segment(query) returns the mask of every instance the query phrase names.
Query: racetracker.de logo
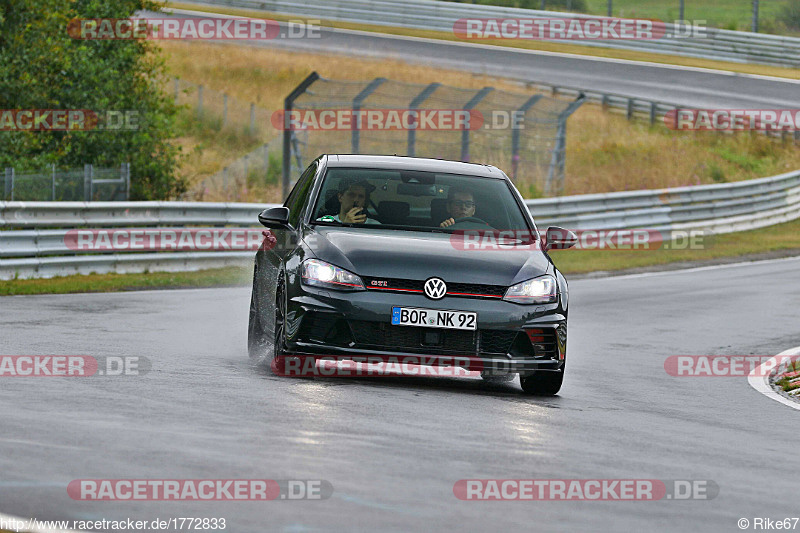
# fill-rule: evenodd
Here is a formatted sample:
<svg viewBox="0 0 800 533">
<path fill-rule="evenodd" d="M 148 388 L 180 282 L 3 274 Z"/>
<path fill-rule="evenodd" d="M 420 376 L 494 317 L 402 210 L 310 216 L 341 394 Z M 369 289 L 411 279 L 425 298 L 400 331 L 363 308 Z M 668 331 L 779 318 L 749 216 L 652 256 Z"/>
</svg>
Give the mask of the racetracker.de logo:
<svg viewBox="0 0 800 533">
<path fill-rule="evenodd" d="M 81 355 L 0 355 L 0 378 L 9 377 L 53 377 L 138 376 L 146 374 L 152 366 L 148 358 L 137 356 L 101 356 L 97 357 Z"/>
<path fill-rule="evenodd" d="M 284 110 L 275 111 L 270 119 L 273 127 L 279 130 L 313 130 L 326 131 L 349 130 L 440 130 L 451 131 L 476 130 L 484 127 L 484 116 L 479 110 L 448 109 L 314 109 L 300 110 L 294 109 L 287 114 Z"/>
<path fill-rule="evenodd" d="M 796 355 L 774 356 L 752 355 L 703 355 L 699 356 L 675 355 L 667 358 L 664 363 L 664 369 L 670 376 L 681 377 L 767 377 L 775 373 L 783 372 L 797 361 L 800 357 Z"/>
<path fill-rule="evenodd" d="M 653 501 L 665 499 L 670 500 L 711 500 L 719 494 L 719 486 L 712 480 L 674 480 L 664 481 L 653 479 L 475 479 L 467 480 L 461 479 L 453 485 L 453 493 L 459 500 L 478 501 L 513 501 L 518 500 L 541 501 Z"/>
<path fill-rule="evenodd" d="M 650 40 L 663 38 L 666 33 L 666 25 L 661 21 L 642 19 L 598 18 L 576 19 L 534 17 L 532 18 L 486 18 L 460 19 L 454 23 L 453 32 L 459 38 L 472 40 L 489 39 L 561 40 Z"/>
<path fill-rule="evenodd" d="M 67 232 L 64 237 L 64 242 L 67 248 L 74 251 L 161 251 L 170 250 L 183 251 L 253 251 L 261 249 L 270 249 L 275 246 L 276 240 L 272 232 L 247 228 L 153 228 L 127 229 L 74 229 Z"/>
<path fill-rule="evenodd" d="M 288 500 L 321 500 L 330 498 L 333 492 L 332 484 L 325 480 L 283 480 L 261 479 L 81 479 L 71 481 L 67 487 L 68 494 L 73 500 L 106 501 L 254 501 Z"/>
<path fill-rule="evenodd" d="M 5 109 L 0 111 L 0 131 L 129 131 L 138 130 L 140 126 L 140 114 L 138 110 L 110 110 L 100 111 L 80 109 L 28 109 L 24 110 L 16 109 Z"/>
<path fill-rule="evenodd" d="M 692 130 L 697 131 L 800 131 L 800 109 L 674 109 L 665 114 L 664 121 L 668 128 L 675 130 L 688 131 Z"/>
<path fill-rule="evenodd" d="M 668 250 L 705 249 L 710 233 L 694 230 L 688 231 L 680 230 L 668 231 L 641 229 L 576 229 L 571 231 L 577 239 L 572 247 L 566 243 L 567 231 L 551 230 L 550 237 L 553 241 L 548 248 L 556 250 L 567 248 L 578 250 Z M 517 251 L 525 249 L 540 250 L 548 238 L 547 231 L 540 231 L 538 237 L 530 230 L 455 230 L 449 239 L 453 248 L 460 251 Z"/>
</svg>

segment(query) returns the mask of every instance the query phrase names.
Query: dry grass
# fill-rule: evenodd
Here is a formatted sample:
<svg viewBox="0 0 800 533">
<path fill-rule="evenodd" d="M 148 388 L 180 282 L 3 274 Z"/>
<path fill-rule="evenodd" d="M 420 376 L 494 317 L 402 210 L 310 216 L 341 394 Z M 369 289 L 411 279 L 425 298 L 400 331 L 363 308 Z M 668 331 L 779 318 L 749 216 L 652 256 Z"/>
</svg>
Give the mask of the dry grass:
<svg viewBox="0 0 800 533">
<path fill-rule="evenodd" d="M 758 134 L 727 135 L 708 132 L 672 132 L 659 123 L 654 128 L 646 124 L 628 121 L 622 116 L 606 112 L 594 105 L 584 105 L 569 119 L 565 195 L 703 184 L 748 179 L 777 174 L 800 168 L 800 149 L 790 141 L 782 143 Z M 514 92 L 525 92 L 516 82 L 462 72 L 408 64 L 401 61 L 299 53 L 252 47 L 191 42 L 163 42 L 163 47 L 172 74 L 186 80 L 204 84 L 207 88 L 228 94 L 243 102 L 256 102 L 258 106 L 270 110 L 281 109 L 284 96 L 312 71 L 316 70 L 325 78 L 363 80 L 381 76 L 401 81 L 427 83 L 435 81 L 454 86 L 477 89 L 488 85 Z M 219 168 L 250 150 L 259 140 L 230 138 L 225 142 L 215 142 L 214 132 L 204 132 L 204 139 L 188 137 L 180 140 L 192 153 L 183 167 L 191 181 Z M 279 201 L 277 197 L 263 197 L 267 190 L 255 189 L 239 199 Z M 491 161 L 509 171 L 506 161 Z M 277 194 L 277 188 L 271 188 L 269 194 Z"/>
</svg>

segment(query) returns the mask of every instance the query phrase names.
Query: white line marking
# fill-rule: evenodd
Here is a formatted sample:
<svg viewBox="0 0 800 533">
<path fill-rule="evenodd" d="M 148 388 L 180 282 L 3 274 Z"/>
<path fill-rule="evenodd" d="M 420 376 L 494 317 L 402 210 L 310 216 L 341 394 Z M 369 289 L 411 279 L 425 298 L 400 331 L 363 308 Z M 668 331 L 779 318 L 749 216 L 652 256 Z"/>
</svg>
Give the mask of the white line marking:
<svg viewBox="0 0 800 533">
<path fill-rule="evenodd" d="M 775 392 L 772 388 L 769 382 L 769 374 L 764 369 L 769 365 L 772 365 L 767 368 L 777 368 L 777 359 L 782 357 L 800 355 L 800 347 L 796 347 L 785 351 L 772 358 L 764 363 L 758 368 L 752 371 L 748 378 L 749 384 L 757 391 L 772 399 L 795 409 L 800 410 L 800 403 L 788 399 Z"/>
<path fill-rule="evenodd" d="M 732 71 L 690 66 L 684 66 L 648 61 L 641 61 L 571 53 L 528 49 L 478 43 L 454 41 L 440 39 L 388 34 L 375 31 L 352 30 L 325 26 L 325 28 L 338 33 L 365 36 L 377 36 L 388 39 L 403 40 L 422 43 L 444 44 L 455 46 L 507 51 L 536 55 L 587 60 L 630 65 L 638 65 L 668 69 L 690 71 L 712 74 L 749 78 L 770 81 L 800 84 L 800 80 L 796 79 L 744 73 Z M 215 16 L 226 18 L 237 18 L 233 16 L 210 12 L 169 8 L 164 11 L 170 11 L 177 14 Z M 731 66 L 744 65 L 737 63 L 731 63 Z M 610 50 L 605 47 L 601 50 Z M 347 22 L 345 21 L 331 21 L 335 22 Z"/>
</svg>

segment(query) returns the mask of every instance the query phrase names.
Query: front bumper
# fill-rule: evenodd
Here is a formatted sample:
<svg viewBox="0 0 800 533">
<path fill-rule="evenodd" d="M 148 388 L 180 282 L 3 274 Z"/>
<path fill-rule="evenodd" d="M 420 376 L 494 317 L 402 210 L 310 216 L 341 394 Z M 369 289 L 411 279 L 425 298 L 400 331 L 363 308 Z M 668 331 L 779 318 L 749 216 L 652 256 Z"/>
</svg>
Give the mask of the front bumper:
<svg viewBox="0 0 800 533">
<path fill-rule="evenodd" d="M 287 302 L 286 341 L 288 353 L 302 355 L 368 362 L 394 362 L 439 366 L 453 366 L 490 373 L 531 373 L 538 370 L 557 371 L 563 367 L 566 356 L 566 316 L 560 312 L 559 303 L 537 306 L 520 305 L 495 299 L 448 297 L 435 301 L 418 294 L 390 293 L 379 291 L 338 292 L 295 284 Z M 466 331 L 391 325 L 391 309 L 396 306 L 477 312 L 478 330 Z"/>
</svg>

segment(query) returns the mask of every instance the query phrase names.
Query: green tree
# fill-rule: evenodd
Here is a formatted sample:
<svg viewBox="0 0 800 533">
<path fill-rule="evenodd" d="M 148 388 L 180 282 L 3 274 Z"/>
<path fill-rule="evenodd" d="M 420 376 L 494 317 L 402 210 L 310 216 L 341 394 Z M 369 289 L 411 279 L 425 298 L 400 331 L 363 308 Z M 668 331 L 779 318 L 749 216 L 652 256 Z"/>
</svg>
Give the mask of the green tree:
<svg viewBox="0 0 800 533">
<path fill-rule="evenodd" d="M 167 199 L 185 190 L 185 184 L 175 176 L 180 151 L 169 141 L 174 135 L 175 104 L 162 90 L 165 73 L 165 66 L 158 47 L 146 40 L 83 40 L 71 38 L 67 30 L 70 21 L 77 18 L 127 18 L 142 10 L 160 10 L 159 4 L 149 0 L 0 0 L 0 110 L 65 109 L 133 111 L 138 118 L 138 128 L 130 131 L 0 131 L 0 168 L 7 166 L 28 170 L 36 170 L 54 162 L 59 167 L 78 167 L 88 162 L 98 166 L 116 166 L 123 162 L 131 163 L 132 199 Z"/>
</svg>

